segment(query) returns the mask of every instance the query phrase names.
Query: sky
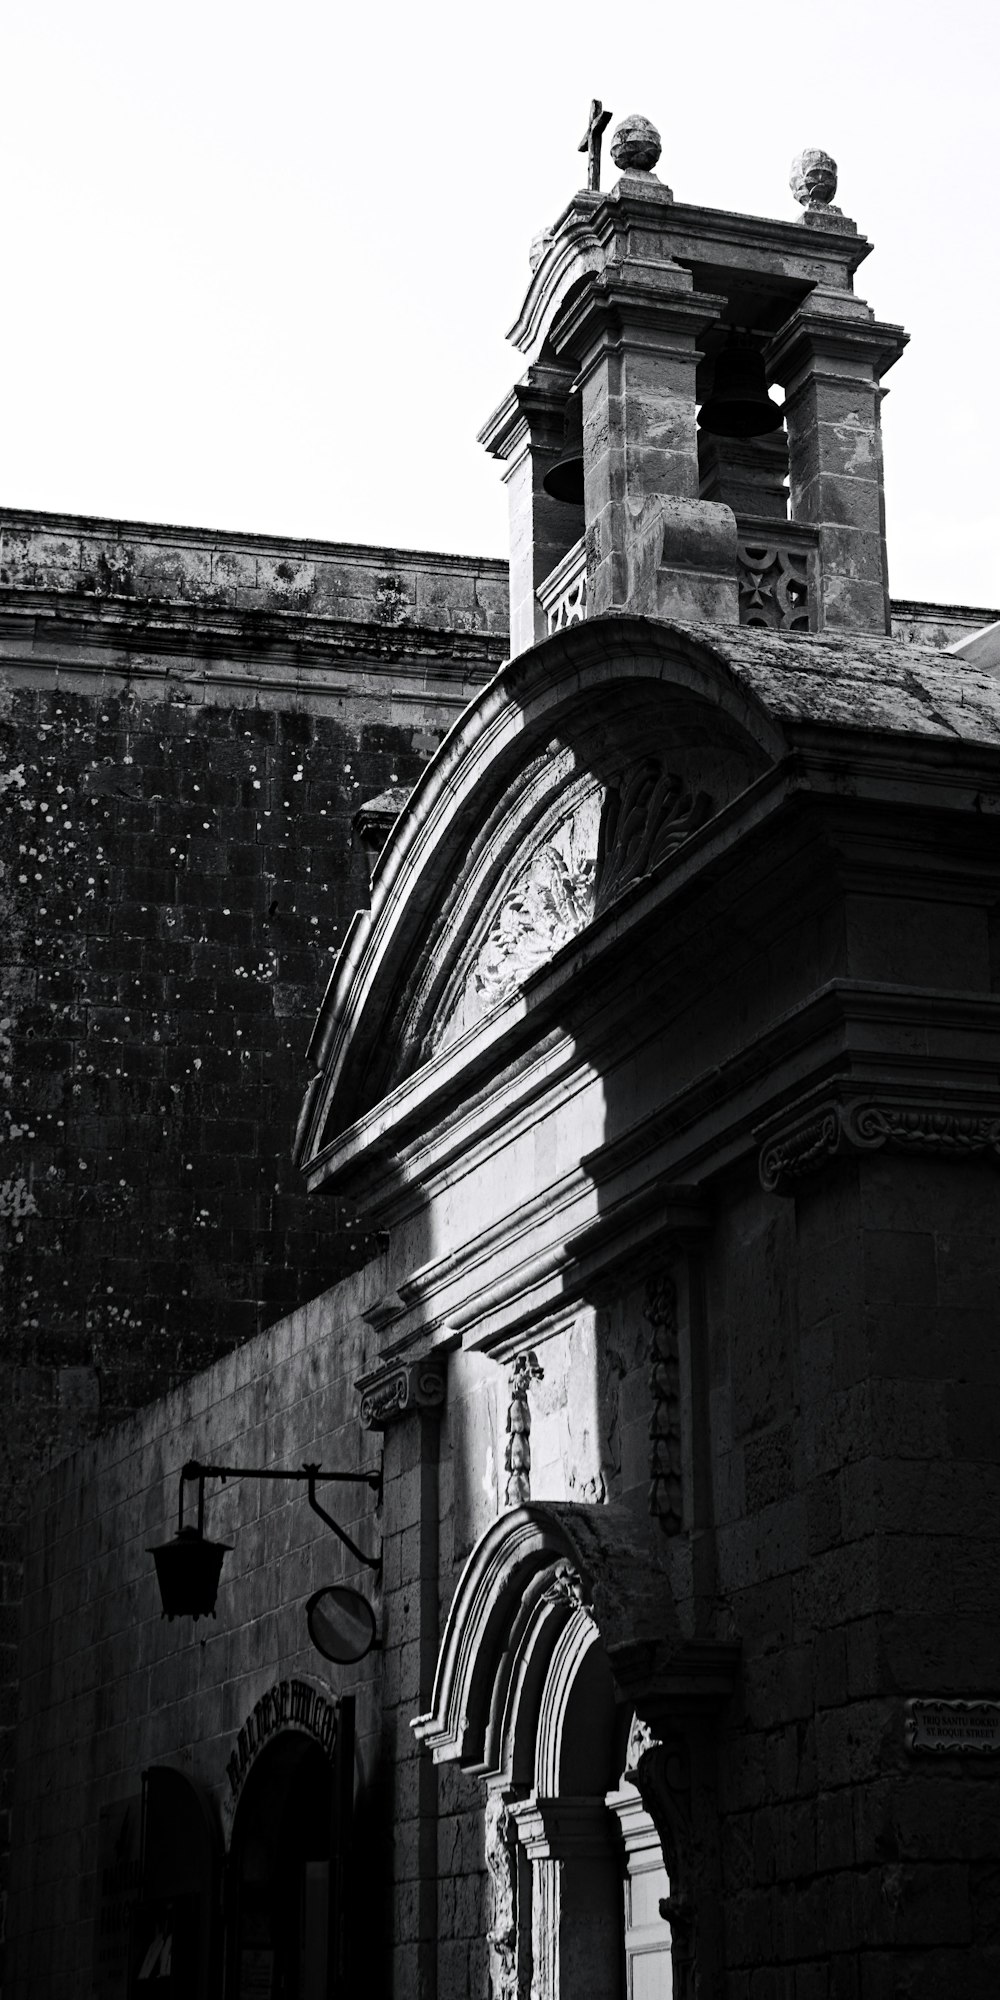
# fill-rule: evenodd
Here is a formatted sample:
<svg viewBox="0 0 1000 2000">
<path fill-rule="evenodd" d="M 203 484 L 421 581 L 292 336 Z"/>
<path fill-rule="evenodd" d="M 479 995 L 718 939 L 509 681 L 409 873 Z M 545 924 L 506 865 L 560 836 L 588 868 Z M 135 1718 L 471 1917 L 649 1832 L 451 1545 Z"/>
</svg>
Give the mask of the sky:
<svg viewBox="0 0 1000 2000">
<path fill-rule="evenodd" d="M 4 288 L 0 505 L 477 555 L 506 555 L 506 502 L 499 471 L 475 435 L 525 365 L 505 339 L 528 282 L 530 239 L 557 216 L 586 174 L 578 149 L 591 99 L 652 118 L 664 140 L 659 172 L 680 201 L 794 219 L 788 165 L 803 146 L 823 146 L 840 164 L 839 204 L 876 246 L 854 281 L 879 318 L 907 326 L 912 343 L 889 377 L 883 414 L 892 595 L 989 607 L 1000 606 L 1000 397 L 995 383 L 1000 291 L 996 145 L 1000 10 L 983 0 L 843 0 L 680 6 L 665 0 L 514 0 L 509 4 L 222 0 L 9 0 L 0 14 L 0 148 L 3 154 Z"/>
</svg>

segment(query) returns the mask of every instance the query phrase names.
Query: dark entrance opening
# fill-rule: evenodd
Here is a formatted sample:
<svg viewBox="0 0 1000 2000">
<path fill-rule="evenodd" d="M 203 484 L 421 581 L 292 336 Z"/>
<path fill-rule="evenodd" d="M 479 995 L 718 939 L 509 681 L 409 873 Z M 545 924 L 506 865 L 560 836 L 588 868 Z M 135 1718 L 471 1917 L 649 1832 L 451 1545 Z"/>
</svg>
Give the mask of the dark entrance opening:
<svg viewBox="0 0 1000 2000">
<path fill-rule="evenodd" d="M 343 1873 L 345 1841 L 339 1834 L 337 1771 L 319 1745 L 304 1733 L 288 1730 L 263 1749 L 246 1781 L 234 1821 L 227 1890 L 226 2000 L 333 2000 L 345 1992 L 343 1956 L 344 1906 Z M 345 1746 L 338 1742 L 338 1767 Z"/>
<path fill-rule="evenodd" d="M 207 1795 L 182 1773 L 166 1766 L 149 1768 L 143 1775 L 140 1894 L 131 1911 L 128 1992 L 136 2000 L 144 1994 L 177 1995 L 179 2000 L 208 2000 L 217 1992 L 220 1964 L 219 1891 L 222 1853 L 218 1823 Z"/>
</svg>

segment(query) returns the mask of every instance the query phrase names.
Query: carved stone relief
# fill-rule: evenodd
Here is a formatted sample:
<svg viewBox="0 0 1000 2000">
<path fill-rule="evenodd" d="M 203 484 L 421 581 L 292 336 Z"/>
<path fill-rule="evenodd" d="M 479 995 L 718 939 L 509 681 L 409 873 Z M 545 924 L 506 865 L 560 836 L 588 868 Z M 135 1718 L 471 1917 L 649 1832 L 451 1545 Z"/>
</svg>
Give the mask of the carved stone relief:
<svg viewBox="0 0 1000 2000">
<path fill-rule="evenodd" d="M 682 1446 L 676 1289 L 670 1276 L 665 1272 L 649 1283 L 644 1311 L 653 1333 L 649 1384 L 651 1397 L 649 1510 L 669 1534 L 679 1533 L 683 1525 Z"/>
<path fill-rule="evenodd" d="M 529 1392 L 531 1381 L 545 1379 L 533 1349 L 515 1358 L 510 1375 L 510 1397 L 507 1415 L 507 1442 L 505 1450 L 505 1468 L 507 1475 L 505 1502 L 508 1507 L 518 1506 L 531 1499 L 530 1478 L 531 1461 L 530 1438 L 531 1422 Z"/>
<path fill-rule="evenodd" d="M 517 1893 L 516 1828 L 500 1791 L 490 1791 L 487 1796 L 485 1811 L 485 1857 L 492 1887 L 492 1918 L 488 1938 L 492 1951 L 492 2000 L 517 2000 L 517 1946 L 518 1928 Z"/>
<path fill-rule="evenodd" d="M 769 543 L 743 542 L 738 543 L 737 562 L 740 623 L 746 626 L 777 630 L 808 631 L 810 626 L 808 553 L 804 548 L 786 546 L 776 540 Z"/>
<path fill-rule="evenodd" d="M 691 835 L 711 815 L 712 803 L 706 792 L 688 790 L 683 779 L 652 755 L 629 767 L 612 788 L 588 792 L 530 853 L 519 870 L 508 882 L 487 929 L 475 947 L 460 987 L 424 1041 L 426 1055 L 447 1045 L 499 1004 L 513 997 L 525 982 L 623 893 Z"/>
<path fill-rule="evenodd" d="M 470 976 L 473 992 L 479 997 L 481 1013 L 507 997 L 589 922 L 593 914 L 599 801 L 594 794 L 534 853 L 526 870 L 513 885 L 482 946 Z"/>
<path fill-rule="evenodd" d="M 607 791 L 602 812 L 595 887 L 595 915 L 607 908 L 630 884 L 645 875 L 711 816 L 711 801 L 705 792 L 687 790 L 681 777 L 665 768 L 659 759 L 649 756 L 630 768 L 615 787 Z"/>
<path fill-rule="evenodd" d="M 363 1386 L 360 1413 L 362 1425 L 367 1429 L 384 1429 L 391 1423 L 417 1409 L 440 1410 L 444 1402 L 446 1390 L 445 1376 L 440 1362 L 433 1357 L 422 1362 L 392 1364 Z"/>
<path fill-rule="evenodd" d="M 887 1148 L 960 1158 L 981 1158 L 1000 1163 L 1000 1116 L 987 1111 L 943 1109 L 936 1104 L 925 1104 L 864 1101 L 848 1104 L 829 1102 L 814 1105 L 764 1141 L 759 1158 L 760 1183 L 768 1193 L 791 1194 L 797 1181 L 842 1152 L 878 1151 Z"/>
</svg>

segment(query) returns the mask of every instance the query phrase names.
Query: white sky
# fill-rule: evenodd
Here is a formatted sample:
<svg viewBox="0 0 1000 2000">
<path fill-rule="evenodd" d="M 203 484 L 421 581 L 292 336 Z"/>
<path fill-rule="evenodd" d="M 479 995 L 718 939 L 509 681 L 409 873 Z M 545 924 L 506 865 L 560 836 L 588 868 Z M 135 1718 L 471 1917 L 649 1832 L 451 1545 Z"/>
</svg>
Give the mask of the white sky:
<svg viewBox="0 0 1000 2000">
<path fill-rule="evenodd" d="M 791 156 L 807 144 L 829 149 L 840 163 L 839 203 L 877 247 L 855 280 L 879 317 L 907 325 L 912 345 L 890 376 L 884 413 L 891 582 L 895 596 L 1000 605 L 997 151 L 1000 95 L 1000 10 L 988 0 L 785 0 L 674 6 L 657 0 L 515 0 L 490 4 L 220 0 L 6 0 L 1 41 L 4 286 L 0 500 L 9 505 L 479 554 L 506 554 L 506 506 L 498 470 L 474 436 L 524 364 L 504 338 L 527 282 L 530 237 L 557 215 L 586 173 L 576 149 L 593 95 L 620 116 L 643 111 L 664 135 L 660 173 L 681 200 L 760 214 L 798 215 L 786 183 Z"/>
</svg>

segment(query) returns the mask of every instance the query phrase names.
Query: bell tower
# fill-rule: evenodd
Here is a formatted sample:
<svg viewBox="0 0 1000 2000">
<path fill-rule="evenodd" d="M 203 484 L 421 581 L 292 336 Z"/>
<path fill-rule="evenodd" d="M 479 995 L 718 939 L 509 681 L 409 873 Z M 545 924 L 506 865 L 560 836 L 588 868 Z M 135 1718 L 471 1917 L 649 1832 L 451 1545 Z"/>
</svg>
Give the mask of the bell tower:
<svg viewBox="0 0 1000 2000">
<path fill-rule="evenodd" d="M 532 278 L 510 338 L 528 362 L 525 373 L 479 435 L 503 465 L 511 504 L 511 654 L 581 618 L 625 612 L 685 622 L 740 623 L 782 630 L 887 632 L 889 617 L 880 420 L 881 379 L 907 343 L 901 327 L 879 322 L 853 289 L 853 276 L 871 246 L 834 204 L 837 168 L 827 154 L 807 150 L 792 165 L 791 187 L 803 211 L 797 221 L 771 220 L 682 205 L 657 173 L 661 138 L 648 119 L 633 114 L 616 126 L 609 149 L 619 177 L 606 193 L 600 189 L 600 137 L 610 117 L 595 100 L 581 150 L 588 151 L 588 184 L 532 246 Z"/>
</svg>

